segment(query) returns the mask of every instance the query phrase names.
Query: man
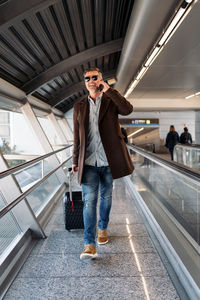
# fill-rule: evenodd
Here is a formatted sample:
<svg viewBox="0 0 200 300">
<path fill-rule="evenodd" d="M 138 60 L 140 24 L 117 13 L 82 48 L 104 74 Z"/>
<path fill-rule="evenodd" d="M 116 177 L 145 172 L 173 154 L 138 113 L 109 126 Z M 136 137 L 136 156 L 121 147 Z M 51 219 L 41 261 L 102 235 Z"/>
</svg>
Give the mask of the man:
<svg viewBox="0 0 200 300">
<path fill-rule="evenodd" d="M 190 133 L 188 132 L 188 128 L 186 127 L 184 127 L 184 132 L 181 134 L 180 139 L 180 143 L 182 144 L 186 144 L 191 143 L 192 145 L 192 137 Z"/>
<path fill-rule="evenodd" d="M 113 179 L 119 178 L 131 174 L 134 168 L 126 147 L 124 141 L 124 137 L 121 132 L 118 119 L 118 114 L 127 115 L 131 113 L 133 109 L 131 104 L 115 90 L 111 88 L 107 83 L 103 81 L 101 72 L 97 68 L 93 68 L 84 72 L 84 78 L 86 87 L 89 93 L 88 97 L 78 102 L 74 106 L 74 145 L 72 171 L 74 172 L 78 171 L 78 182 L 82 185 L 82 189 L 84 201 L 83 215 L 84 221 L 84 240 L 85 246 L 84 251 L 80 254 L 80 259 L 94 258 L 97 256 L 95 239 L 96 235 L 96 210 L 98 195 L 99 186 L 100 188 L 100 202 L 98 228 L 98 236 L 97 243 L 101 245 L 108 243 L 107 229 L 112 200 L 112 193 Z"/>
</svg>

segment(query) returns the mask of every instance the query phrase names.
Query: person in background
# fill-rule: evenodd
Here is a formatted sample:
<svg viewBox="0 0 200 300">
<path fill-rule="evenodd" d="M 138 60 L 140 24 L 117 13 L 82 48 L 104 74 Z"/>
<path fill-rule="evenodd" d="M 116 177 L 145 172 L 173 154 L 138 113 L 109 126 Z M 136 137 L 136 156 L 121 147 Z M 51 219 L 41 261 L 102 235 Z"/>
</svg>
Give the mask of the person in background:
<svg viewBox="0 0 200 300">
<path fill-rule="evenodd" d="M 117 91 L 109 86 L 102 78 L 102 74 L 98 68 L 92 68 L 84 72 L 84 76 L 85 86 L 90 94 L 78 102 L 74 106 L 74 142 L 72 172 L 78 172 L 78 181 L 82 187 L 84 203 L 83 213 L 84 225 L 84 241 L 85 247 L 83 251 L 80 255 L 80 259 L 92 259 L 97 257 L 96 246 L 97 201 L 99 188 L 100 190 L 100 197 L 99 214 L 97 243 L 102 246 L 108 242 L 107 229 L 112 201 L 112 197 L 113 179 L 115 179 L 131 174 L 134 168 L 125 143 L 119 124 L 118 114 L 127 115 L 132 112 L 133 106 Z"/>
<path fill-rule="evenodd" d="M 183 144 L 187 144 L 191 143 L 192 145 L 192 137 L 190 133 L 188 132 L 188 128 L 186 127 L 184 127 L 184 132 L 181 134 L 180 139 L 180 143 Z"/>
<path fill-rule="evenodd" d="M 124 142 L 127 143 L 128 143 L 128 140 L 127 133 L 124 127 L 121 126 L 121 123 L 120 125 L 122 134 L 123 134 L 124 138 Z"/>
<path fill-rule="evenodd" d="M 179 136 L 175 129 L 174 125 L 172 125 L 171 124 L 170 129 L 167 135 L 166 140 L 165 146 L 168 148 L 171 156 L 171 160 L 173 160 L 173 154 L 175 145 L 179 143 Z"/>
</svg>

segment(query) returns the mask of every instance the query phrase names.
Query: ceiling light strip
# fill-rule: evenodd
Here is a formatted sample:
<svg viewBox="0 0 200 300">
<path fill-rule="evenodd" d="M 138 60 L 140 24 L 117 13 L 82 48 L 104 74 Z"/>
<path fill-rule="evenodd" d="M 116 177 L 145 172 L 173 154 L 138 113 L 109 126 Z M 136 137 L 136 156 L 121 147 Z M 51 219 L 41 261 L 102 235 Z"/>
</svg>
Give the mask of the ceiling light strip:
<svg viewBox="0 0 200 300">
<path fill-rule="evenodd" d="M 136 80 L 140 80 L 143 76 L 147 69 L 147 67 L 143 66 L 139 73 L 138 74 L 136 78 Z"/>
<path fill-rule="evenodd" d="M 149 56 L 134 80 L 133 81 L 129 86 L 128 89 L 125 94 L 124 97 L 128 97 L 134 89 L 146 72 L 155 59 L 172 36 L 182 21 L 186 11 L 191 4 L 193 2 L 197 2 L 193 0 L 184 0 L 181 6 L 175 15 L 172 21 L 163 34 L 160 40 L 157 45 Z M 190 96 L 189 95 L 186 99 L 190 98 Z"/>
<path fill-rule="evenodd" d="M 178 11 L 174 18 L 167 29 L 158 43 L 161 47 L 164 44 L 175 28 L 185 12 L 185 9 L 181 7 Z"/>
<path fill-rule="evenodd" d="M 157 55 L 161 48 L 159 47 L 155 47 L 155 48 L 147 60 L 144 65 L 147 67 L 149 67 L 157 56 Z"/>
<path fill-rule="evenodd" d="M 139 81 L 138 80 L 134 80 L 130 85 L 124 96 L 125 98 L 128 97 L 133 90 L 135 88 Z"/>
<path fill-rule="evenodd" d="M 185 99 L 189 99 L 195 96 L 196 96 L 200 95 L 200 92 L 196 92 L 198 93 L 195 93 L 185 97 Z"/>
<path fill-rule="evenodd" d="M 129 135 L 128 134 L 128 138 L 138 133 L 143 130 L 144 130 L 144 127 L 143 127 L 139 129 Z"/>
</svg>

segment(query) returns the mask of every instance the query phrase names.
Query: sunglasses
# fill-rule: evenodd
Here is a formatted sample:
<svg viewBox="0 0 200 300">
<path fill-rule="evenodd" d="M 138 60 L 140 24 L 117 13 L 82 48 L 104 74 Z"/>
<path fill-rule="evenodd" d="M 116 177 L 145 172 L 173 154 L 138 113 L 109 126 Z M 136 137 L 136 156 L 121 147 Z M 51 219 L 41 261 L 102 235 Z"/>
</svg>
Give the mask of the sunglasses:
<svg viewBox="0 0 200 300">
<path fill-rule="evenodd" d="M 87 76 L 83 79 L 85 79 L 85 82 L 89 82 L 91 78 L 93 81 L 97 81 L 98 77 L 98 75 L 94 75 L 92 76 Z"/>
</svg>

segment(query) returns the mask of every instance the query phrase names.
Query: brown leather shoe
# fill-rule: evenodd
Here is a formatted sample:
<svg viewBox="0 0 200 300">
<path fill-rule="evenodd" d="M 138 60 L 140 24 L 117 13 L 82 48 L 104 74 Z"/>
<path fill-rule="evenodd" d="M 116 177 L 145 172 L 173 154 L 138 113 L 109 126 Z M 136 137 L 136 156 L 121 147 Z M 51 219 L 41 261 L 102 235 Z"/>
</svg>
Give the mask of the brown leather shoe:
<svg viewBox="0 0 200 300">
<path fill-rule="evenodd" d="M 100 246 L 101 245 L 108 243 L 107 230 L 108 229 L 102 230 L 98 229 L 98 235 L 97 242 Z"/>
<path fill-rule="evenodd" d="M 86 259 L 93 259 L 97 257 L 98 255 L 96 251 L 96 247 L 93 245 L 86 245 L 82 253 L 80 254 L 80 258 L 81 260 Z"/>
</svg>

